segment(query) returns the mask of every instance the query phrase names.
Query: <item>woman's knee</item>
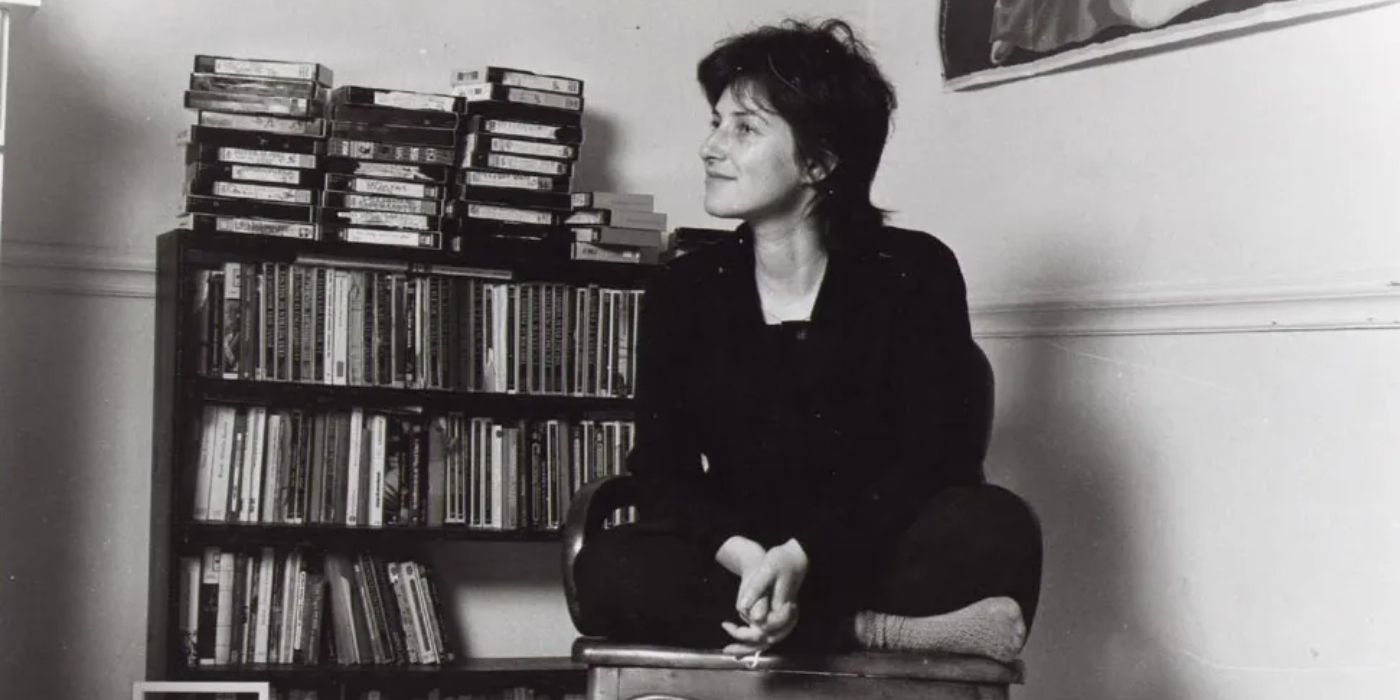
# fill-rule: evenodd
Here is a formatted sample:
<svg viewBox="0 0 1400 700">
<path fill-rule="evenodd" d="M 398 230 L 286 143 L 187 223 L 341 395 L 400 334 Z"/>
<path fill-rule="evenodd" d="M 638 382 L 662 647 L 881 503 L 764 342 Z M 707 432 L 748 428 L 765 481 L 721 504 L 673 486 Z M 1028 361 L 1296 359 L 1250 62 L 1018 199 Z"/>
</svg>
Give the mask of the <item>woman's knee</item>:
<svg viewBox="0 0 1400 700">
<path fill-rule="evenodd" d="M 1038 518 L 1029 504 L 1016 494 L 1003 487 L 991 484 L 978 484 L 948 488 L 930 501 L 914 527 L 937 528 L 956 532 L 958 537 L 993 543 L 1023 552 L 1035 552 L 1038 558 L 1041 547 L 1041 532 Z"/>
</svg>

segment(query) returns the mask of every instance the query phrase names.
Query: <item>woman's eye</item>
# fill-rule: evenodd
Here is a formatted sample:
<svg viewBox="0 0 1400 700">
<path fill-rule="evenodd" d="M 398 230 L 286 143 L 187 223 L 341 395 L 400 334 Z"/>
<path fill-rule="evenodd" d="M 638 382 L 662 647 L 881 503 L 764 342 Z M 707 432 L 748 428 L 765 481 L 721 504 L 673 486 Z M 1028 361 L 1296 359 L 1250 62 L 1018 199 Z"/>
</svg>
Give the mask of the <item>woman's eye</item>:
<svg viewBox="0 0 1400 700">
<path fill-rule="evenodd" d="M 741 123 L 737 126 L 737 130 L 741 133 L 746 134 L 751 134 L 756 133 L 756 130 L 750 125 L 746 123 Z"/>
</svg>

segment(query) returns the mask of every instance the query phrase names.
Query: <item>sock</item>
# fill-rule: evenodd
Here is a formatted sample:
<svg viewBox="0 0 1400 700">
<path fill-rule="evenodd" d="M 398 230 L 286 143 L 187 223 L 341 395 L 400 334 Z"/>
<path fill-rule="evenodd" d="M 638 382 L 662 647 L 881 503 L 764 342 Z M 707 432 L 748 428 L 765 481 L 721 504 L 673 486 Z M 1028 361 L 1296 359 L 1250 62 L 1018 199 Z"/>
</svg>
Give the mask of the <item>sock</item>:
<svg viewBox="0 0 1400 700">
<path fill-rule="evenodd" d="M 1026 630 L 1019 605 L 1009 597 L 995 597 L 984 599 L 958 610 L 943 614 L 924 617 L 909 617 L 871 611 L 857 611 L 854 621 L 854 635 L 862 648 L 873 650 L 906 651 L 930 651 L 985 656 L 1004 662 L 1014 659 L 1025 642 Z"/>
</svg>

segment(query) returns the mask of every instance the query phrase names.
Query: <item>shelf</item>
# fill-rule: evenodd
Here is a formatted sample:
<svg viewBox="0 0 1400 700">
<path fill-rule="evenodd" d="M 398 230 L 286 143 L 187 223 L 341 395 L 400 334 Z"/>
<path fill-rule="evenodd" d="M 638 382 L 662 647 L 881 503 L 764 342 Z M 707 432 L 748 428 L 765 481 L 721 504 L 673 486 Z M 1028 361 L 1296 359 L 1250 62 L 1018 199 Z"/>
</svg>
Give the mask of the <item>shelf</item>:
<svg viewBox="0 0 1400 700">
<path fill-rule="evenodd" d="M 459 252 L 427 250 L 334 241 L 316 241 L 232 233 L 198 233 L 186 230 L 175 230 L 187 259 L 197 260 L 210 254 L 219 259 L 239 259 L 293 262 L 306 256 L 314 256 L 310 263 L 321 264 L 322 258 L 334 258 L 352 264 L 354 260 L 379 269 L 393 268 L 430 272 L 432 266 L 476 268 L 489 275 L 517 281 L 552 281 L 637 288 L 656 270 L 656 266 L 561 259 L 562 247 L 555 253 L 552 243 L 519 243 L 494 249 Z"/>
<path fill-rule="evenodd" d="M 554 395 L 516 394 L 358 386 L 342 386 L 292 382 L 229 380 L 197 376 L 188 380 L 190 388 L 199 398 L 263 404 L 350 406 L 381 408 L 420 407 L 437 411 L 469 411 L 475 414 L 495 416 L 538 416 L 600 414 L 631 415 L 633 403 L 632 399 Z"/>
<path fill-rule="evenodd" d="M 340 544 L 368 547 L 387 544 L 404 544 L 446 541 L 515 542 L 560 543 L 560 531 L 491 531 L 459 526 L 427 527 L 423 526 L 378 528 L 325 525 L 276 525 L 191 522 L 180 527 L 182 542 L 195 546 L 288 545 L 302 544 L 322 547 Z"/>
<path fill-rule="evenodd" d="M 377 683 L 465 685 L 472 684 L 582 687 L 586 668 L 566 657 L 518 657 L 514 658 L 472 658 L 442 666 L 399 666 L 373 665 L 304 667 L 281 665 L 181 668 L 176 671 L 180 679 L 222 681 L 263 680 L 282 685 L 327 683 L 365 685 Z"/>
</svg>

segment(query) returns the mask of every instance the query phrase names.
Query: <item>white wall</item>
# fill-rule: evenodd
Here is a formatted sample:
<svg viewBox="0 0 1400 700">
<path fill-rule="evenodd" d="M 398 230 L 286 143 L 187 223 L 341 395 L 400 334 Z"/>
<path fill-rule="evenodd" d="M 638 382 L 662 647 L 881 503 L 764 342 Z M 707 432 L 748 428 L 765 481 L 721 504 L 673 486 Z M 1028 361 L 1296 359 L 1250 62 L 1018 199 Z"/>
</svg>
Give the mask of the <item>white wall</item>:
<svg viewBox="0 0 1400 700">
<path fill-rule="evenodd" d="M 453 67 L 486 62 L 568 73 L 588 80 L 588 136 L 579 185 L 651 191 L 676 224 L 703 225 L 695 149 L 708 118 L 692 76 L 694 62 L 717 37 L 788 11 L 846 15 L 865 28 L 903 104 L 876 196 L 903 224 L 937 232 L 960 254 L 973 293 L 974 322 L 999 373 L 998 418 L 990 474 L 1024 493 L 1040 512 L 1048 541 L 1043 609 L 1026 654 L 1031 680 L 1019 698 L 1313 698 L 1328 690 L 1383 698 L 1400 646 L 1389 632 L 1400 626 L 1400 525 L 1388 509 L 1400 494 L 1391 426 L 1400 420 L 1400 333 L 1378 329 L 1400 318 L 1389 281 L 1399 280 L 1400 78 L 1392 40 L 1400 30 L 1400 6 L 1350 14 L 969 93 L 939 90 L 934 3 L 725 1 L 576 3 L 400 2 L 204 3 L 77 0 L 51 3 L 16 28 L 0 312 L 0 697 L 108 697 L 120 693 L 143 669 L 153 241 L 177 208 L 183 167 L 173 137 L 188 120 L 179 99 L 193 53 L 308 58 L 334 67 L 338 82 L 439 90 Z M 572 635 L 557 591 L 556 552 L 548 546 L 464 545 L 435 553 L 472 654 L 564 654 Z M 1266 333 L 1260 330 L 1370 328 Z"/>
<path fill-rule="evenodd" d="M 878 193 L 909 225 L 934 229 L 959 253 L 969 276 L 977 326 L 999 372 L 999 409 L 988 473 L 1026 495 L 1041 513 L 1048 542 L 1042 617 L 1027 649 L 1031 698 L 1234 698 L 1390 697 L 1400 644 L 1393 635 L 1400 609 L 1392 594 L 1400 577 L 1396 423 L 1400 421 L 1400 335 L 1394 330 L 1304 332 L 1339 327 L 1395 327 L 1400 266 L 1400 59 L 1393 50 L 1400 28 L 1400 6 L 1329 18 L 968 93 L 936 91 L 939 66 L 925 39 L 936 10 L 917 3 L 878 4 L 873 33 L 887 70 L 902 89 L 903 107 Z M 1079 333 L 1148 332 L 1140 336 L 1079 337 Z M 1058 300 L 1051 314 L 1035 304 Z"/>
</svg>

